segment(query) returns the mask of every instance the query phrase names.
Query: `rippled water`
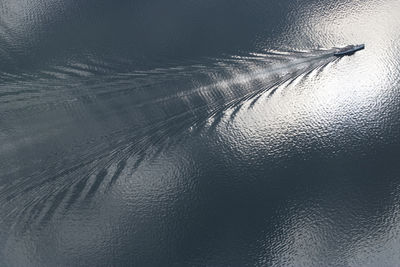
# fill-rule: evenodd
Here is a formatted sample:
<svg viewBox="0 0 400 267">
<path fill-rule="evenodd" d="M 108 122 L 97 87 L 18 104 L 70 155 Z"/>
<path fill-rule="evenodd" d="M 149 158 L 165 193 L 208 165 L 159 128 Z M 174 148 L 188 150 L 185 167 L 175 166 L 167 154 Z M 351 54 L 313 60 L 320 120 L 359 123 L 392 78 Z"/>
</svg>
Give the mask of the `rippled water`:
<svg viewBox="0 0 400 267">
<path fill-rule="evenodd" d="M 400 181 L 400 44 L 400 3 L 396 0 L 332 1 L 241 1 L 215 0 L 211 1 L 155 0 L 122 1 L 0 0 L 0 266 L 158 266 L 175 265 L 244 266 L 344 266 L 394 266 L 400 263 Z M 333 53 L 345 45 L 365 43 L 366 49 L 348 57 L 336 58 Z"/>
</svg>

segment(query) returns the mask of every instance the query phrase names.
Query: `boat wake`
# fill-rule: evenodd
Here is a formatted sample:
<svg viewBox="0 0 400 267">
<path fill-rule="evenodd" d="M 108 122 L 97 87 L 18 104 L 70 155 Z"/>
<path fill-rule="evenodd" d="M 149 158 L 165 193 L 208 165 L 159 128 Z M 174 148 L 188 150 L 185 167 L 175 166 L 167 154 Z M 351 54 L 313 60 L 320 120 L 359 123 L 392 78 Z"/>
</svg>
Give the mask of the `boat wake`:
<svg viewBox="0 0 400 267">
<path fill-rule="evenodd" d="M 262 96 L 271 96 L 279 88 L 284 89 L 286 85 L 315 71 L 320 71 L 335 60 L 333 49 L 312 51 L 268 51 L 264 53 L 210 58 L 157 68 L 130 71 L 128 63 L 120 62 L 121 69 L 110 68 L 111 64 L 88 58 L 83 63 L 73 62 L 59 66 L 51 66 L 34 73 L 0 73 L 0 139 L 1 145 L 0 162 L 0 224 L 23 232 L 32 227 L 44 227 L 56 216 L 66 216 L 73 207 L 107 195 L 115 184 L 134 176 L 136 169 L 145 161 L 150 160 L 188 136 L 208 128 L 212 129 L 223 119 L 233 120 L 236 113 L 245 106 L 250 107 Z"/>
</svg>

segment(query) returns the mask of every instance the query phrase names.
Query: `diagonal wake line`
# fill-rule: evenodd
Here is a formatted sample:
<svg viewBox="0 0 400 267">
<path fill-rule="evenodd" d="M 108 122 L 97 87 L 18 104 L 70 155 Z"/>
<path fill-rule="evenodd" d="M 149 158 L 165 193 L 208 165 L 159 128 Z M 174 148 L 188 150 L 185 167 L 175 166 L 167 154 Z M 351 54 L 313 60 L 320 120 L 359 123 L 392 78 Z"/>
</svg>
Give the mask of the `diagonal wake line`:
<svg viewBox="0 0 400 267">
<path fill-rule="evenodd" d="M 193 113 L 209 110 L 204 119 L 206 119 L 211 116 L 215 115 L 215 113 L 238 104 L 248 99 L 260 94 L 265 91 L 271 88 L 271 87 L 275 87 L 289 80 L 294 79 L 308 70 L 306 69 L 294 76 L 293 77 L 293 73 L 289 73 L 271 85 L 267 86 L 263 89 L 255 90 L 254 92 L 250 92 L 242 96 L 225 103 L 216 102 L 211 104 L 206 104 L 202 106 L 197 107 L 171 117 L 166 120 L 160 122 L 155 124 L 148 127 L 143 127 L 140 131 L 148 134 L 158 129 L 165 127 L 170 123 L 175 120 L 179 119 L 185 116 L 190 113 Z M 80 166 L 82 167 L 99 160 L 103 158 L 103 156 L 99 156 L 87 162 L 87 163 L 83 162 L 76 166 L 70 168 L 69 170 L 72 170 Z M 59 176 L 63 176 L 63 173 L 68 173 L 68 170 L 64 170 Z M 133 140 L 129 139 L 124 143 L 129 143 Z M 193 124 L 198 124 L 200 121 L 194 121 Z M 319 65 L 311 68 L 311 70 L 319 66 Z M 128 129 L 130 133 L 132 129 Z M 189 124 L 188 127 L 192 127 Z M 42 176 L 45 173 L 41 173 Z"/>
<path fill-rule="evenodd" d="M 221 116 L 226 109 L 239 107 L 247 101 L 255 101 L 264 93 L 273 90 L 287 82 L 292 81 L 303 75 L 307 74 L 332 62 L 332 58 L 324 56 L 306 61 L 298 64 L 310 64 L 293 72 L 289 72 L 279 77 L 273 82 L 262 87 L 250 90 L 242 90 L 234 91 L 227 97 L 218 98 L 218 96 L 209 98 L 200 105 L 196 105 L 183 112 L 175 114 L 166 119 L 142 128 L 133 133 L 129 127 L 123 131 L 119 131 L 115 142 L 101 150 L 96 150 L 96 143 L 91 153 L 87 154 L 85 159 L 79 158 L 80 163 L 69 167 L 59 169 L 55 175 L 53 170 L 47 169 L 43 172 L 30 177 L 25 177 L 19 182 L 2 188 L 0 192 L 0 203 L 4 203 L 3 208 L 10 206 L 5 213 L 6 217 L 11 217 L 19 214 L 21 216 L 33 209 L 35 214 L 27 215 L 31 217 L 36 217 L 40 206 L 44 210 L 46 202 L 53 201 L 43 219 L 48 221 L 60 207 L 65 198 L 69 198 L 71 203 L 67 204 L 68 207 L 78 200 L 86 189 L 76 189 L 79 185 L 89 186 L 86 198 L 91 199 L 100 188 L 100 184 L 106 181 L 106 177 L 112 176 L 108 183 L 111 187 L 117 178 L 115 174 L 107 171 L 112 165 L 119 164 L 120 168 L 127 168 L 126 161 L 134 155 L 138 156 L 138 164 L 147 157 L 151 157 L 150 148 L 160 145 L 167 139 L 178 136 L 187 129 L 195 127 L 202 127 L 208 118 Z M 19 209 L 15 209 L 10 201 L 15 202 L 18 198 L 23 207 Z M 247 79 L 246 84 L 253 79 L 261 79 L 263 74 L 261 72 Z M 180 95 L 181 99 L 203 91 L 198 88 L 190 94 Z M 98 173 L 94 182 L 88 185 L 89 178 Z M 23 201 L 29 193 L 28 201 Z M 221 89 L 218 85 L 212 90 Z M 116 174 L 121 175 L 122 169 Z M 171 99 L 164 99 L 161 103 Z M 229 86 L 235 86 L 232 82 Z"/>
</svg>

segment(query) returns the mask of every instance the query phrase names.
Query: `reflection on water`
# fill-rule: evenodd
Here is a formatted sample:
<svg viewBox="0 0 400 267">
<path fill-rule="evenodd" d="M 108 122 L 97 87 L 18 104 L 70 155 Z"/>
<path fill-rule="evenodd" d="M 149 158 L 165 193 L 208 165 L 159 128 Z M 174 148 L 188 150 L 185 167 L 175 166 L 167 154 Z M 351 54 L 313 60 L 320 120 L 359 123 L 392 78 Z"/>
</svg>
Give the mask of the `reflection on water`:
<svg viewBox="0 0 400 267">
<path fill-rule="evenodd" d="M 0 1 L 0 265 L 10 266 L 131 265 L 277 265 L 315 266 L 328 265 L 397 265 L 400 244 L 398 216 L 400 131 L 399 58 L 398 34 L 400 6 L 397 1 L 319 1 L 266 3 L 257 0 L 234 3 L 224 0 L 199 2 L 123 1 L 118 4 L 101 1 Z M 366 42 L 366 49 L 350 57 L 337 58 L 333 56 L 338 46 Z"/>
</svg>

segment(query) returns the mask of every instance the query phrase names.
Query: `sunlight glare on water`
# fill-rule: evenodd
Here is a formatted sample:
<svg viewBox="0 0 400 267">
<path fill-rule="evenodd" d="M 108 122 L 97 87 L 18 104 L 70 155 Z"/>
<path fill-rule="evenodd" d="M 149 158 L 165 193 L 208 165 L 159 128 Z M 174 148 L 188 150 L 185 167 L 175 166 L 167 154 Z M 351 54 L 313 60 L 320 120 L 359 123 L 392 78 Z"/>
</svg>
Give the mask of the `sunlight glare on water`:
<svg viewBox="0 0 400 267">
<path fill-rule="evenodd" d="M 399 2 L 394 0 L 346 1 L 337 0 L 279 1 L 163 1 L 159 0 L 143 1 L 18 1 L 0 0 L 0 266 L 164 266 L 168 265 L 215 266 L 357 266 L 398 265 L 400 242 L 399 215 L 400 89 Z M 338 58 L 333 55 L 341 46 L 365 43 L 365 49 L 352 55 Z"/>
</svg>

